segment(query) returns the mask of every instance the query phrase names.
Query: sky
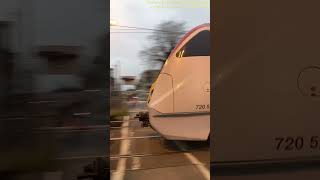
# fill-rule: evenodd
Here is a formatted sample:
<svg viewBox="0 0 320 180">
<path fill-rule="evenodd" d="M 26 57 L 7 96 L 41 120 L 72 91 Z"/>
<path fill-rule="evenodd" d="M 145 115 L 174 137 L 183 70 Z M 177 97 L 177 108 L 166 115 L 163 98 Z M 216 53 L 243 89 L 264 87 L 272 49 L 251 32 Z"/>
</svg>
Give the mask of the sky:
<svg viewBox="0 0 320 180">
<path fill-rule="evenodd" d="M 210 0 L 111 0 L 110 5 L 111 10 L 110 15 L 110 19 L 116 22 L 117 25 L 126 26 L 130 26 L 148 28 L 155 28 L 160 22 L 172 20 L 183 21 L 186 23 L 186 30 L 190 30 L 194 27 L 201 24 L 210 22 L 210 10 L 209 6 Z M 118 65 L 121 76 L 139 76 L 146 68 L 142 60 L 139 56 L 139 52 L 148 46 L 147 36 L 151 33 L 110 33 L 110 65 L 113 69 L 117 63 Z M 154 7 L 155 3 L 161 1 L 165 3 L 165 7 L 160 8 Z M 122 28 L 120 27 L 111 27 L 111 31 L 120 31 L 114 28 Z M 190 4 L 191 3 L 198 3 L 196 4 Z"/>
</svg>

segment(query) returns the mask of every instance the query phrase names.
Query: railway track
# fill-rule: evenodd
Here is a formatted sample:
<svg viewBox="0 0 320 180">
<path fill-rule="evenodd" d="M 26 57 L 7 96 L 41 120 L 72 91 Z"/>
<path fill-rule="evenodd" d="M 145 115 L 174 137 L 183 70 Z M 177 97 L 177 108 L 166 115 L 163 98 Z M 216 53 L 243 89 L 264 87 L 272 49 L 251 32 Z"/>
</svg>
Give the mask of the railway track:
<svg viewBox="0 0 320 180">
<path fill-rule="evenodd" d="M 150 128 L 142 128 L 139 121 L 131 118 L 126 117 L 125 120 L 110 121 L 110 171 L 112 180 L 124 180 L 122 179 L 134 180 L 142 177 L 146 178 L 151 177 L 150 173 L 152 173 L 152 179 L 163 179 L 165 174 L 172 174 L 169 179 L 185 179 L 187 174 L 189 179 L 206 179 L 210 178 L 210 160 L 209 145 L 204 142 L 193 142 L 173 141 L 165 140 L 156 132 Z"/>
</svg>

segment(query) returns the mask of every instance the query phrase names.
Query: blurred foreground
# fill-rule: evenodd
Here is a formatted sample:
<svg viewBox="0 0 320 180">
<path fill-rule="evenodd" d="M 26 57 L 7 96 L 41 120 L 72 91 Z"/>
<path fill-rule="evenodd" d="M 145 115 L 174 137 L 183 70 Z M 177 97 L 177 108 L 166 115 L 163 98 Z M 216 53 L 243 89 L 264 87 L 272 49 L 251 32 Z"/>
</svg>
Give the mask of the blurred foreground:
<svg viewBox="0 0 320 180">
<path fill-rule="evenodd" d="M 49 0 L 17 1 L 5 0 L 0 2 L 0 140 L 0 179 L 75 179 L 88 176 L 92 179 L 108 179 L 108 125 L 107 121 L 108 113 L 108 73 L 107 69 L 109 60 L 107 53 L 108 49 L 109 38 L 104 21 L 108 11 L 106 1 L 96 0 L 90 2 L 69 0 L 65 1 L 59 0 L 55 1 Z M 97 158 L 101 158 L 98 162 L 99 166 L 93 164 Z"/>
</svg>

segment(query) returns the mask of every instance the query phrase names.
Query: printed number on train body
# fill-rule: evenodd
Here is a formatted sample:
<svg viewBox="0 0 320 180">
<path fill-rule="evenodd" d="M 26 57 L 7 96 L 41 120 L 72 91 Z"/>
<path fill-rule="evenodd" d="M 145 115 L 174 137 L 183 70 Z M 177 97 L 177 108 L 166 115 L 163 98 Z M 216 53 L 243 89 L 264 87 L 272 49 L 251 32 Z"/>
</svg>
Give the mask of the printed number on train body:
<svg viewBox="0 0 320 180">
<path fill-rule="evenodd" d="M 291 151 L 310 150 L 316 150 L 320 151 L 320 136 L 295 136 L 297 137 L 292 136 L 289 136 L 285 137 L 275 137 L 274 146 L 277 151 Z"/>
<path fill-rule="evenodd" d="M 208 105 L 196 105 L 195 108 L 197 110 L 210 110 L 210 104 L 206 104 Z"/>
</svg>

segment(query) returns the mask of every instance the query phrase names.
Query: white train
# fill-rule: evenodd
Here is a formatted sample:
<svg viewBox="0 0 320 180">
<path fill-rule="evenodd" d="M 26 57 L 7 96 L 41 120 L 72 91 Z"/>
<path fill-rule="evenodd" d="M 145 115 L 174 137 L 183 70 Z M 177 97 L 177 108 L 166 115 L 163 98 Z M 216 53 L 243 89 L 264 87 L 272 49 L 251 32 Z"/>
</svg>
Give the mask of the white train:
<svg viewBox="0 0 320 180">
<path fill-rule="evenodd" d="M 210 130 L 210 54 L 210 24 L 204 24 L 194 28 L 184 36 L 171 53 L 162 68 L 156 80 L 153 84 L 150 89 L 148 100 L 148 121 L 153 129 L 160 133 L 165 138 L 171 140 L 185 140 L 204 141 L 209 138 Z"/>
</svg>

